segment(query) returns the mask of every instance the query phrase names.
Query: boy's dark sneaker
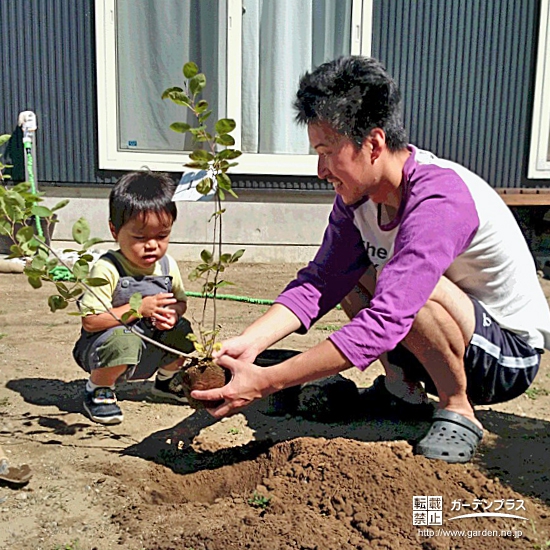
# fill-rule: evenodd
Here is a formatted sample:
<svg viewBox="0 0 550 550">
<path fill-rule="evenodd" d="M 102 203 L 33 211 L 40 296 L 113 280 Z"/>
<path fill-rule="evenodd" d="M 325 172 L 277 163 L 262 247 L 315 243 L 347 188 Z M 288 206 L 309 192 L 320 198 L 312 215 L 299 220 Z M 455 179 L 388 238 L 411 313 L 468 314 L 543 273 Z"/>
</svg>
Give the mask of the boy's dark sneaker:
<svg viewBox="0 0 550 550">
<path fill-rule="evenodd" d="M 184 392 L 180 374 L 181 370 L 172 377 L 167 379 L 161 380 L 157 374 L 151 393 L 155 396 L 164 399 L 174 400 L 183 404 L 188 404 L 188 400 Z"/>
<path fill-rule="evenodd" d="M 99 387 L 91 392 L 85 390 L 85 395 L 83 403 L 83 407 L 90 418 L 96 422 L 107 425 L 118 424 L 123 421 L 123 415 L 122 411 L 118 405 L 115 392 L 110 387 Z"/>
</svg>

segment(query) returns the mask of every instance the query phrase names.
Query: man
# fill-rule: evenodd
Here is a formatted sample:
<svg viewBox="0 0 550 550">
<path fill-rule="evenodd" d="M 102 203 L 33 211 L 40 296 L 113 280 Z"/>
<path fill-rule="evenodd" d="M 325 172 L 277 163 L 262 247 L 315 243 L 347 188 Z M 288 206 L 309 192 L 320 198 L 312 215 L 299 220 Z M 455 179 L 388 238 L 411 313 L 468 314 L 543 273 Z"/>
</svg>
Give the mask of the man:
<svg viewBox="0 0 550 550">
<path fill-rule="evenodd" d="M 318 176 L 333 183 L 336 197 L 323 242 L 314 260 L 289 284 L 270 309 L 239 336 L 225 342 L 217 356 L 218 363 L 232 371 L 232 379 L 224 388 L 193 393 L 197 399 L 222 399 L 225 403 L 210 412 L 217 417 L 232 413 L 256 399 L 284 388 L 340 372 L 353 365 L 362 370 L 381 357 L 386 373 L 367 394 L 374 408 L 386 392 L 407 411 L 426 403 L 426 388 L 440 398 L 429 432 L 415 447 L 418 454 L 451 462 L 469 462 L 484 434 L 472 405 L 502 402 L 519 396 L 530 386 L 538 370 L 542 349 L 550 346 L 550 312 L 538 281 L 534 262 L 519 228 L 508 208 L 488 184 L 461 166 L 408 145 L 400 117 L 400 94 L 396 84 L 377 60 L 353 56 L 326 63 L 302 78 L 295 103 L 298 121 L 307 125 L 310 142 L 318 155 Z M 257 354 L 294 331 L 307 331 L 316 320 L 341 301 L 352 320 L 322 343 L 278 365 L 264 369 L 252 364 Z"/>
</svg>

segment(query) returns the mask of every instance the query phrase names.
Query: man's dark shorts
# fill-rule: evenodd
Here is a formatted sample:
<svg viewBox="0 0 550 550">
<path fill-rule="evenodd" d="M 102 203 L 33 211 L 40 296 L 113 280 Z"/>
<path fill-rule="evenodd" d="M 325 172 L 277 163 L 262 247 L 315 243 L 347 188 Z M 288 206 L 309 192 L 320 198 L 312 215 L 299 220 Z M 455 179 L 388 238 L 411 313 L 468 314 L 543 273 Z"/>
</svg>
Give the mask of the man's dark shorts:
<svg viewBox="0 0 550 550">
<path fill-rule="evenodd" d="M 528 389 L 538 372 L 542 351 L 531 347 L 521 336 L 500 326 L 475 298 L 471 298 L 474 305 L 476 322 L 474 333 L 465 353 L 464 361 L 467 378 L 467 393 L 472 404 L 483 405 L 504 402 L 518 397 Z M 424 381 L 428 392 L 437 395 L 433 382 L 424 368 L 414 355 L 399 344 L 394 350 L 388 352 L 388 358 L 391 363 L 404 369 L 409 376 Z"/>
</svg>

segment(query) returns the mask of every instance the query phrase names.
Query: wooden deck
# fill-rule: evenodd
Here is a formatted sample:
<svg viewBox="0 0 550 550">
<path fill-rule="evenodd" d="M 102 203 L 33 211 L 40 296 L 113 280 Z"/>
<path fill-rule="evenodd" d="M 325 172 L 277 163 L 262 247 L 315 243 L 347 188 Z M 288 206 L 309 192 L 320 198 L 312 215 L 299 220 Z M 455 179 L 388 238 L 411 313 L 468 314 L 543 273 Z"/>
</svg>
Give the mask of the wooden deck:
<svg viewBox="0 0 550 550">
<path fill-rule="evenodd" d="M 496 188 L 496 190 L 508 206 L 550 206 L 550 188 Z"/>
</svg>

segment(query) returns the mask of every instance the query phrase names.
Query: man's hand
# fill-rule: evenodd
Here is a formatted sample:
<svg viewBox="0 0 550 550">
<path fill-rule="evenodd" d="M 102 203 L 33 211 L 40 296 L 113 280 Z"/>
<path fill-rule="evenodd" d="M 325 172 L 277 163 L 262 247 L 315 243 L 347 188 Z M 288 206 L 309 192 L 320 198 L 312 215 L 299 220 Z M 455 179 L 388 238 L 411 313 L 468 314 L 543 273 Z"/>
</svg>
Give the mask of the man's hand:
<svg viewBox="0 0 550 550">
<path fill-rule="evenodd" d="M 247 363 L 253 363 L 257 356 L 260 350 L 256 350 L 249 338 L 242 335 L 234 337 L 224 341 L 219 351 L 215 351 L 213 354 L 213 358 L 221 365 L 222 363 L 217 360 L 224 356 L 229 356 L 232 358 L 240 360 Z"/>
<path fill-rule="evenodd" d="M 210 414 L 216 418 L 220 418 L 237 412 L 254 401 L 272 393 L 269 389 L 269 378 L 267 374 L 267 369 L 223 354 L 215 361 L 221 366 L 231 371 L 232 377 L 231 381 L 223 387 L 209 390 L 196 390 L 190 393 L 193 398 L 206 401 L 224 401 L 221 405 L 213 409 L 207 409 Z"/>
</svg>

